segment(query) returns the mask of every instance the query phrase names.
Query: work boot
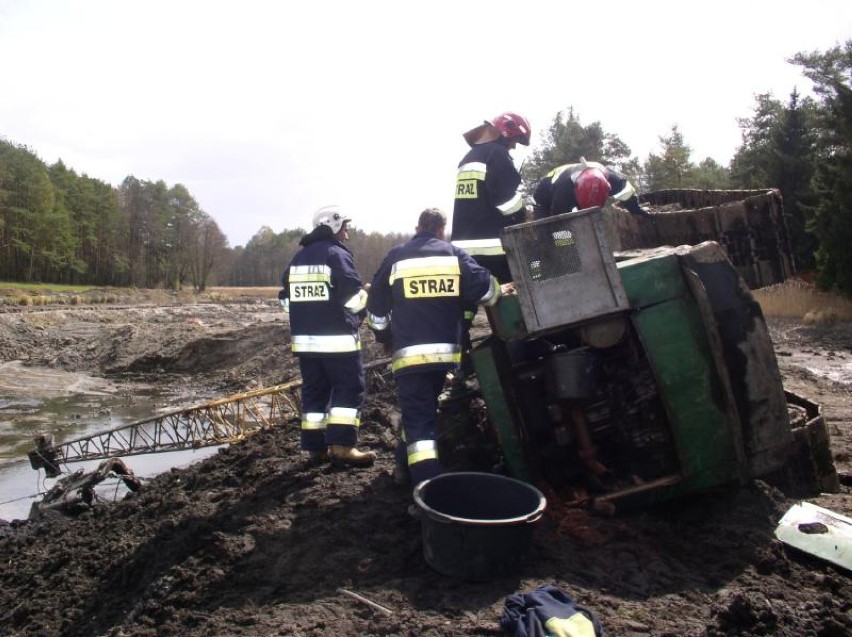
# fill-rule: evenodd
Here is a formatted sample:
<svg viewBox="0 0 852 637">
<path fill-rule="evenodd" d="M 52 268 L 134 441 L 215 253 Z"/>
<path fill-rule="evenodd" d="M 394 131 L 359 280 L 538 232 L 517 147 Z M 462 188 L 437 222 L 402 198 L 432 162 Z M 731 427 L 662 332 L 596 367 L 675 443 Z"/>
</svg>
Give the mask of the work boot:
<svg viewBox="0 0 852 637">
<path fill-rule="evenodd" d="M 371 466 L 376 459 L 376 454 L 371 451 L 364 452 L 357 450 L 354 446 L 332 445 L 329 448 L 329 456 L 333 465 L 346 465 L 356 467 L 364 467 Z"/>
</svg>

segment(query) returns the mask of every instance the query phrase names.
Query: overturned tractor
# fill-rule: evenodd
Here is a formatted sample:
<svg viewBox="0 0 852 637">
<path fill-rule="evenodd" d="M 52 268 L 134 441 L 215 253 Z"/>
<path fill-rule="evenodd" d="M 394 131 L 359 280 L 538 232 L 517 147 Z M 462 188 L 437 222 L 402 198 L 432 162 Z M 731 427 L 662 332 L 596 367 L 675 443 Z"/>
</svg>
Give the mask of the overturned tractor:
<svg viewBox="0 0 852 637">
<path fill-rule="evenodd" d="M 548 486 L 567 501 L 611 511 L 654 502 L 713 487 L 758 478 L 783 481 L 788 493 L 801 494 L 839 489 L 828 447 L 827 429 L 818 405 L 785 391 L 763 314 L 749 289 L 782 281 L 794 272 L 777 193 L 770 191 L 697 211 L 657 213 L 641 219 L 599 207 L 508 227 L 502 239 L 518 294 L 502 299 L 488 314 L 493 334 L 473 349 L 473 362 L 503 462 L 512 476 Z M 697 241 L 705 235 L 715 241 Z"/>
</svg>

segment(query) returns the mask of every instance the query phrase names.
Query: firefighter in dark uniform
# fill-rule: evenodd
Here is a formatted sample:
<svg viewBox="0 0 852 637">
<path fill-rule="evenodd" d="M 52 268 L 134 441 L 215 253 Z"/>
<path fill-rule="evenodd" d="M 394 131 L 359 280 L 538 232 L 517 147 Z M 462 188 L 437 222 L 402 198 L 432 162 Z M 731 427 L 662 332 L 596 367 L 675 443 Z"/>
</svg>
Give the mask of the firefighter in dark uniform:
<svg viewBox="0 0 852 637">
<path fill-rule="evenodd" d="M 343 215 L 337 206 L 326 206 L 317 211 L 313 218 L 314 229 L 300 240 L 301 249 L 294 257 L 282 275 L 282 289 L 278 295 L 290 315 L 291 350 L 298 357 L 302 379 L 301 396 L 302 401 L 301 446 L 315 462 L 330 459 L 332 463 L 356 466 L 369 466 L 377 458 L 373 452 L 362 452 L 356 449 L 365 385 L 359 328 L 365 314 L 367 293 L 355 269 L 352 254 L 344 244 L 348 239 L 348 223 L 352 220 Z"/>
<path fill-rule="evenodd" d="M 451 238 L 453 245 L 464 250 L 497 278 L 500 283 L 510 282 L 512 278 L 500 238 L 502 228 L 526 221 L 526 210 L 521 191 L 521 177 L 509 153 L 519 143 L 529 147 L 531 128 L 527 118 L 512 112 L 506 112 L 464 133 L 464 137 L 470 148 L 459 164 L 457 172 Z M 476 305 L 469 305 L 464 308 L 462 339 L 464 357 L 459 380 L 472 373 L 469 355 L 471 346 L 469 331 L 477 309 Z"/>
<path fill-rule="evenodd" d="M 405 458 L 397 458 L 407 466 L 414 485 L 441 473 L 436 441 L 436 414 L 447 371 L 458 366 L 461 358 L 460 337 L 462 310 L 464 302 L 494 305 L 501 294 L 513 291 L 511 284 L 501 287 L 497 280 L 467 254 L 444 240 L 446 214 L 434 207 L 420 213 L 415 236 L 409 241 L 391 249 L 373 278 L 367 308 L 367 322 L 379 341 L 392 351 L 392 368 L 397 387 L 399 404 L 401 409 Z"/>
<path fill-rule="evenodd" d="M 458 165 L 451 237 L 453 245 L 464 250 L 481 265 L 489 269 L 501 283 L 512 280 L 500 239 L 500 233 L 504 227 L 523 222 L 527 213 L 520 190 L 521 177 L 509 153 L 518 143 L 529 146 L 531 130 L 526 118 L 511 112 L 506 112 L 463 134 L 471 148 Z"/>
<path fill-rule="evenodd" d="M 648 212 L 640 206 L 633 185 L 617 171 L 597 162 L 587 161 L 582 157 L 580 162 L 561 165 L 551 171 L 537 183 L 533 196 L 534 204 L 534 215 L 536 219 L 596 206 L 602 206 L 608 201 L 613 202 L 635 215 L 644 215 Z"/>
</svg>

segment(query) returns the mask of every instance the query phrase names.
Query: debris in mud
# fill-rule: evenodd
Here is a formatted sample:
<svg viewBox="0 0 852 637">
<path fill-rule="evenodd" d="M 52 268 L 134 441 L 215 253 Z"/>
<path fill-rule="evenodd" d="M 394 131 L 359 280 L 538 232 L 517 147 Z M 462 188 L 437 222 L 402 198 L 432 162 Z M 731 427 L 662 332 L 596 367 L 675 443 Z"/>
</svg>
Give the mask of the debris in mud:
<svg viewBox="0 0 852 637">
<path fill-rule="evenodd" d="M 842 567 L 852 572 L 852 519 L 808 502 L 800 502 L 792 506 L 781 520 L 775 531 L 776 537 L 785 544 Z"/>
<path fill-rule="evenodd" d="M 38 518 L 47 511 L 56 511 L 67 514 L 75 515 L 90 508 L 99 499 L 94 488 L 109 477 L 118 477 L 131 492 L 138 492 L 142 484 L 120 458 L 112 458 L 102 461 L 96 470 L 86 473 L 82 469 L 58 481 L 44 496 L 41 502 L 34 504 L 31 518 Z"/>
</svg>

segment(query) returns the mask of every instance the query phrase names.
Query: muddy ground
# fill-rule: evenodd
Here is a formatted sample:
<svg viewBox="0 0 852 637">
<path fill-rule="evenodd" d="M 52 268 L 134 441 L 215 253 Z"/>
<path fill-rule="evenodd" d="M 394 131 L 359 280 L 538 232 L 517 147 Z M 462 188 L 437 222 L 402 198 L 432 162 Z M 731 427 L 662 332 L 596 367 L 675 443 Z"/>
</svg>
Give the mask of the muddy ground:
<svg viewBox="0 0 852 637">
<path fill-rule="evenodd" d="M 236 635 L 497 635 L 505 597 L 552 582 L 598 616 L 608 635 L 667 636 L 774 635 L 836 637 L 852 634 L 852 579 L 849 573 L 783 546 L 772 537 L 778 520 L 795 501 L 762 481 L 615 517 L 551 508 L 536 528 L 531 556 L 520 575 L 484 583 L 461 583 L 434 572 L 423 560 L 420 522 L 407 514 L 411 491 L 392 482 L 393 454 L 381 443 L 394 409 L 393 386 L 373 374 L 362 420 L 362 444 L 380 454 L 377 464 L 369 470 L 341 470 L 309 465 L 299 456 L 297 423 L 263 431 L 189 468 L 163 474 L 149 482 L 139 494 L 119 502 L 100 504 L 79 516 L 0 524 L 0 634 L 53 636 Z M 14 309 L 0 313 L 0 358 L 104 375 L 217 390 L 224 395 L 295 378 L 296 368 L 287 348 L 286 324 L 274 300 L 246 298 L 236 302 L 199 305 L 137 305 Z M 852 516 L 852 398 L 849 385 L 828 380 L 807 370 L 852 359 L 852 325 L 806 326 L 790 321 L 769 321 L 786 388 L 822 404 L 829 425 L 835 464 L 845 484 L 838 494 L 815 495 L 809 501 Z M 355 592 L 386 611 L 347 595 L 341 589 Z M 367 347 L 366 359 L 376 358 L 376 347 Z"/>
</svg>

